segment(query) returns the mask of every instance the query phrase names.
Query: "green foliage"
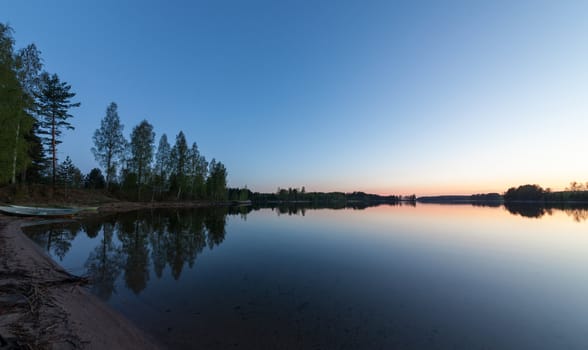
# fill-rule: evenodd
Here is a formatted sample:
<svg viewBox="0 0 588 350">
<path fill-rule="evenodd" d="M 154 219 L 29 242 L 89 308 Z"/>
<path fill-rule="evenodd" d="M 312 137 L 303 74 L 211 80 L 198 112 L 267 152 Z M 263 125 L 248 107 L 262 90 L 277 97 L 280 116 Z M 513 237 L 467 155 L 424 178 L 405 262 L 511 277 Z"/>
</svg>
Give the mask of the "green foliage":
<svg viewBox="0 0 588 350">
<path fill-rule="evenodd" d="M 173 147 L 171 147 L 165 134 L 160 137 L 154 163 L 152 169 L 154 135 L 152 126 L 144 120 L 140 125 L 134 128 L 131 137 L 131 141 L 121 163 L 123 165 L 121 173 L 120 196 L 127 200 L 192 200 L 196 199 L 221 201 L 227 199 L 226 181 L 227 171 L 223 164 L 215 161 L 210 167 L 205 157 L 200 152 L 195 142 L 189 147 L 184 134 L 181 130 L 176 137 Z"/>
<path fill-rule="evenodd" d="M 197 144 L 195 143 L 189 148 L 184 134 L 181 130 L 176 137 L 176 141 L 170 153 L 170 163 L 169 170 L 171 171 L 170 182 L 170 191 L 176 194 L 176 199 L 202 199 L 209 198 L 207 193 L 206 180 L 208 164 L 205 157 L 200 154 Z"/>
<path fill-rule="evenodd" d="M 535 185 L 526 184 L 528 185 L 523 185 L 516 188 L 512 187 L 507 190 L 503 196 L 505 201 L 519 201 L 523 200 L 530 201 L 541 201 L 544 199 L 545 191 L 541 186 L 534 184 Z"/>
<path fill-rule="evenodd" d="M 176 141 L 171 151 L 171 157 L 172 171 L 177 177 L 182 178 L 185 174 L 187 170 L 188 148 L 187 142 L 184 134 L 181 130 L 176 137 Z"/>
<path fill-rule="evenodd" d="M 187 184 L 187 179 L 185 175 L 187 171 L 188 147 L 186 139 L 183 132 L 181 130 L 176 137 L 176 140 L 170 154 L 170 167 L 172 174 L 170 181 L 170 191 L 176 193 L 176 199 L 180 199 Z"/>
<path fill-rule="evenodd" d="M 353 203 L 374 204 L 380 203 L 397 204 L 403 201 L 414 201 L 414 195 L 405 197 L 392 195 L 388 196 L 383 196 L 361 192 L 346 193 L 342 192 L 307 192 L 303 186 L 301 189 L 295 188 L 287 188 L 289 189 L 278 188 L 275 193 L 248 193 L 248 198 L 255 203 L 263 205 L 273 203 L 310 203 L 314 205 L 337 204 L 341 206 L 345 206 Z"/>
<path fill-rule="evenodd" d="M 33 166 L 31 177 L 39 177 L 42 170 L 40 167 L 45 166 L 43 154 L 43 150 L 40 139 L 34 132 L 39 130 L 37 120 L 33 117 L 37 103 L 35 97 L 40 90 L 41 82 L 40 73 L 43 66 L 40 57 L 40 52 L 33 43 L 18 51 L 15 57 L 15 63 L 17 76 L 23 91 L 21 98 L 23 108 L 18 119 L 15 135 L 16 144 L 13 151 L 12 177 L 11 182 L 16 183 L 16 172 L 21 169 L 23 174 L 22 178 L 26 179 L 25 169 L 30 166 Z"/>
<path fill-rule="evenodd" d="M 227 192 L 226 188 L 227 182 L 227 172 L 225 166 L 220 162 L 218 162 L 213 158 L 209 165 L 209 175 L 206 184 L 207 193 L 209 198 L 217 201 L 226 200 L 227 198 Z"/>
<path fill-rule="evenodd" d="M 474 201 L 490 201 L 499 202 L 503 200 L 502 196 L 498 193 L 487 193 L 483 194 L 475 194 L 470 196 L 471 200 Z"/>
<path fill-rule="evenodd" d="M 144 183 L 150 170 L 151 164 L 153 160 L 155 134 L 153 131 L 153 126 L 145 120 L 144 120 L 133 129 L 130 142 L 132 158 L 130 164 L 131 171 L 135 173 L 137 177 L 137 185 L 140 185 Z"/>
<path fill-rule="evenodd" d="M 58 166 L 57 147 L 62 141 L 63 130 L 72 129 L 70 109 L 81 106 L 79 102 L 71 102 L 75 95 L 70 86 L 56 75 L 44 72 L 39 50 L 33 43 L 15 53 L 14 48 L 13 30 L 8 26 L 0 23 L 0 126 L 0 185 L 16 181 L 16 175 L 20 173 L 22 181 L 35 182 L 45 182 L 50 176 L 53 187 L 58 182 L 67 187 L 78 187 L 82 185 L 82 175 L 68 158 Z M 102 188 L 104 181 L 114 193 L 120 191 L 128 199 L 144 200 L 149 194 L 151 199 L 203 199 L 226 200 L 227 171 L 222 163 L 214 161 L 209 165 L 205 157 L 200 152 L 195 142 L 189 147 L 183 132 L 179 132 L 172 148 L 164 134 L 160 140 L 153 171 L 151 167 L 153 160 L 155 134 L 152 125 L 145 120 L 132 130 L 130 143 L 123 138 L 123 126 L 118 115 L 117 106 L 114 102 L 107 107 L 106 114 L 93 136 L 94 146 L 91 151 L 106 175 L 105 181 L 100 169 L 93 169 L 84 180 L 84 186 L 90 188 Z M 248 190 L 236 196 L 241 199 L 248 197 Z"/>
<path fill-rule="evenodd" d="M 62 129 L 68 129 L 73 130 L 74 128 L 68 120 L 73 117 L 69 112 L 70 108 L 79 107 L 81 103 L 74 103 L 70 101 L 76 94 L 70 91 L 72 87 L 65 82 L 60 80 L 56 74 L 50 75 L 44 72 L 41 76 L 42 85 L 37 97 L 37 112 L 40 118 L 40 135 L 46 135 L 42 138 L 44 143 L 50 148 L 52 162 L 51 163 L 53 185 L 56 181 L 57 153 L 57 145 L 61 143 Z"/>
<path fill-rule="evenodd" d="M 138 198 L 137 192 L 139 188 L 138 183 L 138 179 L 137 174 L 127 169 L 124 169 L 121 178 L 122 176 L 121 190 L 125 198 L 131 200 L 137 200 Z"/>
<path fill-rule="evenodd" d="M 252 197 L 253 193 L 246 187 L 242 188 L 228 188 L 227 191 L 227 195 L 229 200 L 234 201 L 246 201 L 250 199 Z"/>
<path fill-rule="evenodd" d="M 45 154 L 41 138 L 39 137 L 37 132 L 38 128 L 38 124 L 35 120 L 33 127 L 29 133 L 24 135 L 26 141 L 28 145 L 27 155 L 30 160 L 28 167 L 22 169 L 24 174 L 23 181 L 31 183 L 42 183 L 46 182 L 46 178 L 48 166 L 48 161 Z"/>
<path fill-rule="evenodd" d="M 512 187 L 505 192 L 504 197 L 504 202 L 519 202 L 523 201 L 542 202 L 588 202 L 588 191 L 584 184 L 573 181 L 570 185 L 571 186 L 564 191 L 560 191 L 554 192 L 549 189 L 544 189 L 538 185 L 523 185 L 516 188 Z"/>
<path fill-rule="evenodd" d="M 158 192 L 159 196 L 161 196 L 162 192 L 169 187 L 169 176 L 171 169 L 171 147 L 166 136 L 165 132 L 160 138 L 158 147 L 155 158 L 155 164 L 154 171 L 155 175 L 154 180 L 154 185 Z"/>
<path fill-rule="evenodd" d="M 106 180 L 99 169 L 94 169 L 82 180 L 81 172 L 74 166 L 69 158 L 58 165 L 57 148 L 62 141 L 63 130 L 72 129 L 70 109 L 81 106 L 79 102 L 71 102 L 75 95 L 70 86 L 55 74 L 44 73 L 39 49 L 33 44 L 15 52 L 12 29 L 8 25 L 0 24 L 0 184 L 15 182 L 17 173 L 23 181 L 43 183 L 50 178 L 54 187 L 57 182 L 67 187 L 79 187 L 83 183 L 86 188 L 100 188 L 105 185 L 114 193 L 119 193 L 129 199 L 203 199 L 226 200 L 227 171 L 222 163 L 214 161 L 209 165 L 205 157 L 200 152 L 195 142 L 189 147 L 183 132 L 178 133 L 174 144 L 171 148 L 166 135 L 161 136 L 153 170 L 154 137 L 153 126 L 144 120 L 132 130 L 130 143 L 123 137 L 123 126 L 118 115 L 117 106 L 114 102 L 107 107 L 106 114 L 93 136 L 94 145 L 92 151 L 96 160 L 104 170 Z M 236 195 L 239 199 L 248 198 L 249 190 Z"/>
<path fill-rule="evenodd" d="M 58 183 L 66 188 L 81 188 L 83 184 L 83 176 L 80 170 L 74 165 L 69 156 L 68 155 L 63 162 L 59 164 L 57 174 Z"/>
<path fill-rule="evenodd" d="M 188 175 L 190 179 L 190 184 L 189 182 L 191 197 L 194 198 L 206 198 L 206 180 L 207 170 L 208 164 L 204 156 L 200 154 L 196 143 L 193 143 L 191 148 L 188 153 Z"/>
<path fill-rule="evenodd" d="M 112 102 L 107 108 L 105 117 L 101 120 L 101 124 L 100 128 L 95 130 L 93 137 L 94 146 L 91 150 L 95 158 L 105 170 L 106 176 L 106 182 L 107 186 L 113 180 L 116 175 L 116 170 L 125 148 L 126 141 L 123 135 L 124 126 L 120 122 L 117 109 L 117 104 Z"/>
<path fill-rule="evenodd" d="M 12 30 L 9 26 L 0 23 L 0 126 L 0 183 L 15 182 L 17 172 L 25 169 L 30 162 L 27 139 L 34 122 L 31 112 L 33 105 L 34 82 L 40 68 L 40 60 L 36 49 L 33 44 L 15 54 L 14 49 L 14 40 L 12 36 Z"/>
<path fill-rule="evenodd" d="M 106 187 L 106 182 L 104 177 L 100 169 L 98 168 L 94 168 L 86 175 L 84 183 L 84 187 L 90 189 L 101 189 Z"/>
</svg>

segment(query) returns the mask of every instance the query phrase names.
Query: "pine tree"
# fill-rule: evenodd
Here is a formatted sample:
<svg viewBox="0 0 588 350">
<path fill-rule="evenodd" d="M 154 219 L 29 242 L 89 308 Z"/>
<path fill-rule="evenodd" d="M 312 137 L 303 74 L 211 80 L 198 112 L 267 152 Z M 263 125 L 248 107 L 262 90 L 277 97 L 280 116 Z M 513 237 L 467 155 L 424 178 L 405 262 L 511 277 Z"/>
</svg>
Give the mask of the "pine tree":
<svg viewBox="0 0 588 350">
<path fill-rule="evenodd" d="M 67 156 L 65 160 L 58 166 L 57 173 L 57 178 L 59 183 L 64 186 L 65 192 L 67 196 L 67 188 L 78 188 L 82 186 L 83 176 L 80 170 L 74 165 L 69 156 Z"/>
<path fill-rule="evenodd" d="M 102 174 L 101 170 L 97 168 L 94 168 L 85 176 L 84 181 L 84 186 L 85 188 L 96 189 L 101 189 L 105 187 L 106 183 L 104 176 Z"/>
<path fill-rule="evenodd" d="M 65 82 L 62 82 L 56 74 L 50 75 L 46 72 L 41 75 L 42 83 L 42 87 L 37 98 L 38 100 L 38 114 L 41 118 L 40 124 L 41 128 L 40 134 L 46 135 L 43 140 L 49 147 L 51 152 L 51 161 L 52 185 L 55 186 L 56 179 L 57 153 L 57 145 L 61 143 L 60 139 L 63 128 L 73 130 L 74 128 L 67 120 L 73 117 L 69 112 L 69 108 L 79 107 L 80 103 L 72 103 L 71 100 L 76 94 L 70 91 L 72 87 Z"/>
</svg>

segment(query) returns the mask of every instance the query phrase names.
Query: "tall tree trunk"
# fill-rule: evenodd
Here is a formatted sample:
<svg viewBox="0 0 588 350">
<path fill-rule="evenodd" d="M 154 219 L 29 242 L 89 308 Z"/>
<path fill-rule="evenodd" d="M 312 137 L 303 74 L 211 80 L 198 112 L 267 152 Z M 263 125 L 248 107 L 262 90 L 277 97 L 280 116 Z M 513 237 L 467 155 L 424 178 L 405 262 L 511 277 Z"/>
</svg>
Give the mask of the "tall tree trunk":
<svg viewBox="0 0 588 350">
<path fill-rule="evenodd" d="M 106 189 L 107 191 L 109 187 L 110 177 L 110 162 L 107 163 L 106 174 Z"/>
<path fill-rule="evenodd" d="M 143 162 L 139 161 L 138 166 L 138 171 L 137 182 L 138 186 L 137 193 L 137 200 L 140 201 L 141 182 L 142 170 L 142 163 Z"/>
<path fill-rule="evenodd" d="M 106 176 L 106 190 L 110 189 L 109 188 L 110 178 L 111 167 L 112 157 L 110 154 L 110 149 L 109 151 L 107 163 Z"/>
<path fill-rule="evenodd" d="M 20 131 L 20 117 L 17 123 L 16 133 L 14 149 L 13 160 L 12 166 L 11 183 L 14 184 L 16 183 L 16 166 L 17 156 L 18 146 L 18 142 Z"/>
<path fill-rule="evenodd" d="M 55 133 L 56 129 L 55 116 L 53 113 L 52 120 L 52 188 L 55 189 L 56 179 L 56 137 Z"/>
<path fill-rule="evenodd" d="M 162 198 L 162 196 L 163 188 L 165 183 L 163 170 L 161 170 L 160 173 L 159 185 L 160 184 L 158 191 L 159 189 L 159 200 L 163 199 Z"/>
</svg>

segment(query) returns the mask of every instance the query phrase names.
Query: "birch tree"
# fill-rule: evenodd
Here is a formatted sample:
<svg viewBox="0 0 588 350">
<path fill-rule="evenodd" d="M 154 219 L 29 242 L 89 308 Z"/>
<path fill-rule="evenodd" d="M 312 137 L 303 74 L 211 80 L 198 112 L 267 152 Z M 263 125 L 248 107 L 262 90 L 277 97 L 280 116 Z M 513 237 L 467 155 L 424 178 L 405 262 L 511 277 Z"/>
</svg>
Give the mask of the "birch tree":
<svg viewBox="0 0 588 350">
<path fill-rule="evenodd" d="M 154 143 L 155 134 L 153 131 L 153 126 L 144 119 L 140 124 L 135 127 L 132 132 L 130 141 L 132 158 L 131 159 L 131 166 L 132 170 L 137 176 L 137 183 L 139 186 L 144 183 L 151 165 L 153 159 Z"/>
<path fill-rule="evenodd" d="M 95 147 L 91 149 L 95 158 L 104 169 L 106 176 L 106 185 L 107 189 L 116 175 L 117 166 L 124 152 L 126 142 L 123 134 L 124 126 L 121 124 L 117 109 L 117 104 L 112 102 L 107 108 L 105 117 L 101 120 L 101 124 L 100 128 L 95 130 L 93 137 Z"/>
</svg>

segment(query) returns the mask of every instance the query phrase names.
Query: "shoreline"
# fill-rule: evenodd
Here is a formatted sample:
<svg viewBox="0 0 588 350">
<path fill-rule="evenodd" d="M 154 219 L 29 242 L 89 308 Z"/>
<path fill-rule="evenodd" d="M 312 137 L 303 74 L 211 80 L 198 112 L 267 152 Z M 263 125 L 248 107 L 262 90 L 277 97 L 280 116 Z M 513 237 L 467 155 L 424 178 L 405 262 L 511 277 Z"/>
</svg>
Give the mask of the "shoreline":
<svg viewBox="0 0 588 350">
<path fill-rule="evenodd" d="M 0 347 L 16 348 L 51 349 L 158 349 L 165 348 L 118 312 L 89 292 L 84 286 L 88 282 L 82 278 L 70 274 L 55 262 L 22 232 L 21 225 L 34 220 L 0 215 Z M 107 208 L 104 212 L 125 211 L 117 206 Z M 142 208 L 138 206 L 129 210 Z"/>
</svg>

